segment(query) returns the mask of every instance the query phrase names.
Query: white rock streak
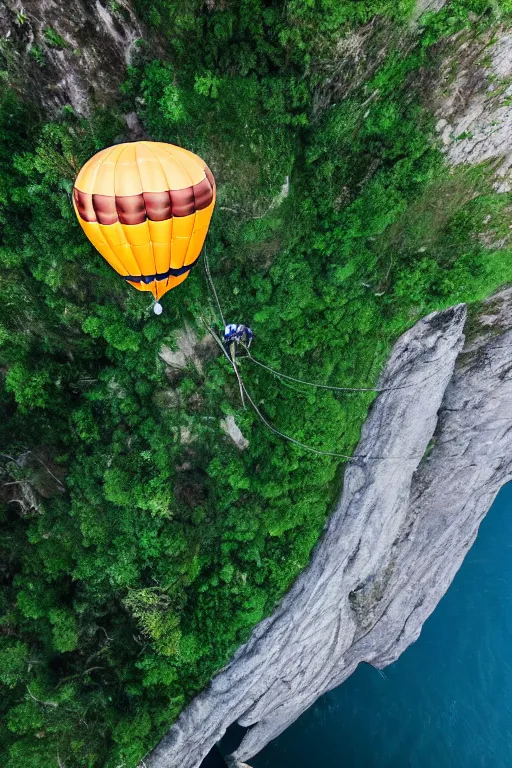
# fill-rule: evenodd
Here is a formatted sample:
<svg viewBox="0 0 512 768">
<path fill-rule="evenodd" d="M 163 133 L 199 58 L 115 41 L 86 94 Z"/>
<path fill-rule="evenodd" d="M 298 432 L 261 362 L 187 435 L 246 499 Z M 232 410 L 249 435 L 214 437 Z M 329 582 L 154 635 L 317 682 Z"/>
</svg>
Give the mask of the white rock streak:
<svg viewBox="0 0 512 768">
<path fill-rule="evenodd" d="M 236 423 L 234 416 L 230 414 L 220 422 L 221 429 L 232 441 L 239 450 L 244 450 L 249 447 L 249 442 L 245 437 Z"/>
</svg>

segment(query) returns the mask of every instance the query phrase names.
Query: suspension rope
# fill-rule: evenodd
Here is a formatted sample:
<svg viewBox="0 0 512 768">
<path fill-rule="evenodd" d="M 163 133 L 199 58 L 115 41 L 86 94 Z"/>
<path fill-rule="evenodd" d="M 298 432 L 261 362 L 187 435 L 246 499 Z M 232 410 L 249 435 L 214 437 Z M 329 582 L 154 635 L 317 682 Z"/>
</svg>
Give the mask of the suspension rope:
<svg viewBox="0 0 512 768">
<path fill-rule="evenodd" d="M 204 253 L 204 260 L 203 262 L 208 285 L 210 286 L 213 292 L 224 328 L 226 324 L 222 309 L 217 293 L 210 271 L 207 255 L 207 250 L 205 246 Z"/>
<path fill-rule="evenodd" d="M 282 432 L 273 426 L 263 415 L 248 391 L 242 379 L 235 362 L 228 354 L 222 342 L 218 336 L 201 316 L 200 319 L 227 359 L 235 372 L 238 381 L 242 403 L 244 406 L 244 393 L 261 422 L 274 434 L 306 451 L 323 456 L 329 456 L 341 459 L 347 462 L 362 460 L 378 460 L 413 461 L 420 460 L 424 454 L 419 454 L 408 456 L 382 456 L 367 454 L 356 454 L 350 455 L 318 449 L 308 445 Z M 352 392 L 383 392 L 403 389 L 413 386 L 417 386 L 437 374 L 437 370 L 417 384 L 407 384 L 383 388 L 360 388 L 338 387 L 311 382 L 295 378 L 271 368 L 253 357 L 245 344 L 241 342 L 246 351 L 248 357 L 254 362 L 279 377 L 293 381 L 297 383 L 329 390 Z M 218 309 L 224 326 L 226 325 L 222 309 L 209 268 L 205 249 L 204 259 L 205 271 L 208 283 L 215 297 Z"/>
<path fill-rule="evenodd" d="M 275 375 L 281 378 L 301 384 L 314 387 L 328 390 L 350 392 L 378 392 L 387 391 L 383 389 L 369 388 L 341 387 L 317 383 L 293 377 L 283 373 L 265 364 L 253 357 L 248 347 L 242 342 L 241 342 L 246 351 L 248 357 L 251 361 Z"/>
<path fill-rule="evenodd" d="M 293 377 L 269 366 L 254 357 L 243 341 L 241 343 L 245 350 L 249 359 L 260 367 L 281 378 L 303 385 L 331 391 L 346 392 L 371 392 L 380 393 L 404 389 L 419 385 L 414 383 L 380 388 L 376 387 L 345 387 L 323 384 Z M 226 324 L 219 298 L 211 275 L 205 247 L 204 254 L 204 267 L 208 286 L 213 293 L 224 328 Z M 437 374 L 437 369 L 433 373 L 425 377 L 419 384 L 430 379 Z M 238 378 L 239 376 L 238 371 L 235 369 Z"/>
<path fill-rule="evenodd" d="M 240 386 L 255 412 L 265 426 L 273 433 L 285 440 L 305 450 L 318 455 L 336 457 L 348 462 L 360 460 L 383 460 L 410 461 L 420 459 L 423 454 L 417 454 L 409 457 L 399 456 L 382 456 L 367 454 L 353 454 L 352 456 L 345 454 L 317 449 L 302 442 L 284 433 L 277 429 L 265 418 L 252 398 L 239 374 L 236 366 L 226 351 L 219 337 L 208 325 L 203 317 L 200 318 L 207 330 L 218 345 L 222 352 L 233 368 L 237 377 Z"/>
<path fill-rule="evenodd" d="M 283 373 L 263 363 L 252 356 L 248 347 L 242 341 L 241 343 L 247 354 L 247 356 L 251 361 L 280 378 L 285 379 L 304 385 L 327 390 L 346 392 L 371 392 L 380 393 L 404 389 L 421 384 L 434 376 L 438 373 L 438 368 L 419 382 L 379 388 L 375 387 L 361 388 L 341 387 L 323 384 L 293 377 Z"/>
</svg>

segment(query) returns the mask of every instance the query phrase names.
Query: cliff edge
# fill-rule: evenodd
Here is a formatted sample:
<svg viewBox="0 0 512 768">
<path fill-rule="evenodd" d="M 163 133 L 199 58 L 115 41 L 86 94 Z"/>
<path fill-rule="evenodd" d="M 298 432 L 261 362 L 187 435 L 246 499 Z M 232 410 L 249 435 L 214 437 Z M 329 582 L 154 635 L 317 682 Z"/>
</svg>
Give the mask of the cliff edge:
<svg viewBox="0 0 512 768">
<path fill-rule="evenodd" d="M 425 621 L 445 593 L 476 536 L 481 521 L 501 486 L 512 477 L 512 385 L 510 356 L 512 332 L 499 330 L 510 325 L 512 290 L 507 290 L 485 303 L 483 316 L 466 324 L 466 306 L 460 305 L 425 317 L 397 341 L 379 384 L 384 390 L 376 400 L 364 426 L 355 458 L 346 469 L 343 493 L 308 566 L 271 617 L 258 624 L 251 637 L 205 691 L 193 701 L 145 761 L 146 768 L 196 768 L 212 746 L 235 720 L 249 729 L 233 760 L 247 761 L 288 726 L 322 694 L 343 682 L 362 661 L 381 669 L 395 660 L 418 636 Z M 464 343 L 464 327 L 471 338 Z"/>
</svg>

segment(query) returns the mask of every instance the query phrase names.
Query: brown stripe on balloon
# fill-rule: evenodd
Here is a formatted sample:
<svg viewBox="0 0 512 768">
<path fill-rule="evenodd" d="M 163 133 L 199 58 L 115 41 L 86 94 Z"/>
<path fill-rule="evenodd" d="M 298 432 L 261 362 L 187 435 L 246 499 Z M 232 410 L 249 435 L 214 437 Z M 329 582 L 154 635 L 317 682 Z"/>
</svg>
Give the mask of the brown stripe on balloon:
<svg viewBox="0 0 512 768">
<path fill-rule="evenodd" d="M 84 193 L 74 187 L 74 199 L 81 219 L 88 222 L 98 222 L 103 225 L 111 225 L 118 221 L 122 224 L 129 225 L 136 225 L 142 223 L 148 219 L 154 221 L 164 221 L 174 217 L 184 217 L 206 208 L 213 202 L 215 183 L 209 169 L 205 169 L 206 178 L 194 185 L 183 189 L 154 192 L 144 192 L 137 195 L 117 196 Z"/>
<path fill-rule="evenodd" d="M 170 219 L 172 216 L 171 204 L 169 191 L 163 192 L 144 192 L 143 195 L 148 219 L 152 221 L 162 221 Z"/>
<path fill-rule="evenodd" d="M 147 218 L 146 212 L 145 201 L 142 193 L 138 195 L 122 196 L 115 196 L 115 202 L 116 210 L 121 224 L 132 225 L 140 224 L 145 222 Z"/>
<path fill-rule="evenodd" d="M 186 188 L 177 190 L 170 190 L 171 205 L 173 217 L 184 217 L 193 214 L 195 211 L 195 204 L 193 188 L 192 186 Z"/>
<path fill-rule="evenodd" d="M 88 222 L 96 222 L 97 220 L 92 201 L 92 194 L 83 193 L 75 187 L 73 191 L 76 206 L 81 219 Z"/>
<path fill-rule="evenodd" d="M 210 183 L 213 192 L 216 188 L 216 185 L 214 177 L 211 171 L 208 166 L 205 165 L 204 169 L 206 177 Z"/>
<path fill-rule="evenodd" d="M 116 223 L 118 220 L 118 215 L 116 207 L 116 198 L 112 196 L 97 194 L 93 194 L 92 198 L 94 209 L 98 222 L 103 225 L 110 225 Z"/>
<path fill-rule="evenodd" d="M 195 210 L 201 210 L 207 207 L 212 202 L 213 196 L 213 190 L 209 180 L 206 178 L 199 183 L 194 185 L 193 189 L 195 205 Z"/>
</svg>

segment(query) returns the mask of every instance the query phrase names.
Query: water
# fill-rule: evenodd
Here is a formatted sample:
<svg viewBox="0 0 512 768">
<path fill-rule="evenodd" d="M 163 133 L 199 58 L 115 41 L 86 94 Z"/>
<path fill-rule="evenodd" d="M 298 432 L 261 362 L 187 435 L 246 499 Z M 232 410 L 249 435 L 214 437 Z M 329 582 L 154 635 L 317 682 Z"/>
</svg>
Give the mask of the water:
<svg viewBox="0 0 512 768">
<path fill-rule="evenodd" d="M 445 768 L 506 768 L 512 766 L 512 482 L 502 490 L 481 526 L 478 538 L 446 595 L 425 625 L 418 641 L 409 648 L 394 665 L 381 672 L 363 664 L 346 683 L 323 697 L 283 734 L 250 762 L 254 768 Z"/>
</svg>

